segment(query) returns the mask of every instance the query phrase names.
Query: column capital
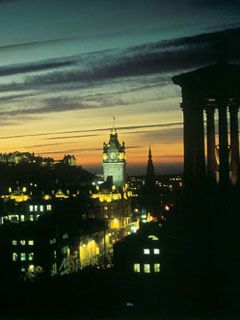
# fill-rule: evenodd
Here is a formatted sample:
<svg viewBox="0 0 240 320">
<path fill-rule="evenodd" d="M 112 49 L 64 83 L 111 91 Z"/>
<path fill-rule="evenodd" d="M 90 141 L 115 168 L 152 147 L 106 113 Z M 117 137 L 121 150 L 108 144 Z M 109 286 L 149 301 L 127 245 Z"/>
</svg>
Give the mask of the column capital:
<svg viewBox="0 0 240 320">
<path fill-rule="evenodd" d="M 239 109 L 239 105 L 236 103 L 230 103 L 229 106 L 229 112 L 232 113 L 238 113 Z"/>
<path fill-rule="evenodd" d="M 206 114 L 214 114 L 215 112 L 215 107 L 205 107 L 205 110 Z"/>
<path fill-rule="evenodd" d="M 207 100 L 206 98 L 204 102 L 205 108 L 211 108 L 209 109 L 216 108 L 217 104 L 216 106 L 216 99 L 214 98 L 207 98 Z"/>
<path fill-rule="evenodd" d="M 184 100 L 180 103 L 180 105 L 181 109 L 194 110 L 202 110 L 205 104 L 203 100 L 201 99 L 186 99 Z"/>
</svg>

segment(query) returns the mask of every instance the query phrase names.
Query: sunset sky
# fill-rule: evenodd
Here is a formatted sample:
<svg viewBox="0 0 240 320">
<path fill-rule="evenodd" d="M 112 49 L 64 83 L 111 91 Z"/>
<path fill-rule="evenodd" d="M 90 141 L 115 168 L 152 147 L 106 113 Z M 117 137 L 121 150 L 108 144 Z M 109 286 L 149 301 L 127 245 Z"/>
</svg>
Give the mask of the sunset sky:
<svg viewBox="0 0 240 320">
<path fill-rule="evenodd" d="M 124 140 L 127 147 L 128 172 L 143 173 L 147 159 L 148 145 L 152 146 L 154 162 L 158 173 L 166 173 L 182 171 L 182 114 L 179 106 L 180 100 L 180 89 L 172 84 L 171 76 L 216 61 L 218 44 L 223 44 L 228 61 L 239 62 L 240 52 L 240 1 L 214 0 L 187 0 L 183 1 L 155 0 L 9 0 L 0 0 L 0 152 L 26 151 L 61 159 L 66 154 L 74 154 L 77 158 L 78 164 L 87 169 L 100 171 L 102 158 L 102 143 L 108 139 L 113 117 L 115 115 L 120 141 Z"/>
</svg>

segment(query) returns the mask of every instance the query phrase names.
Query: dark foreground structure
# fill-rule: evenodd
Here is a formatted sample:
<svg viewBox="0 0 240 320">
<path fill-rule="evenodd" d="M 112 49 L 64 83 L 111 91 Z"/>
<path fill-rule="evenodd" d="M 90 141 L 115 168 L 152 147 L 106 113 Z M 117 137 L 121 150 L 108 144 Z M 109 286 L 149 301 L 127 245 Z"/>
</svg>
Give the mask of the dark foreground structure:
<svg viewBox="0 0 240 320">
<path fill-rule="evenodd" d="M 238 112 L 240 104 L 240 93 L 239 89 L 240 77 L 240 65 L 228 64 L 224 62 L 220 62 L 214 65 L 209 66 L 187 73 L 173 77 L 173 81 L 182 88 L 182 100 L 181 107 L 183 111 L 184 123 L 184 163 L 185 185 L 190 186 L 194 183 L 199 183 L 207 176 L 211 178 L 214 182 L 218 182 L 223 185 L 228 185 L 231 179 L 231 184 L 236 185 L 239 180 L 239 143 L 238 120 Z M 206 119 L 207 125 L 206 131 L 207 143 L 207 172 L 205 171 L 204 128 L 204 110 L 208 118 Z M 215 119 L 214 114 L 216 110 L 218 114 L 218 136 L 219 144 L 216 143 Z M 228 119 L 230 124 L 230 145 L 228 141 Z M 217 167 L 217 159 L 219 164 Z"/>
<path fill-rule="evenodd" d="M 219 63 L 212 66 L 205 67 L 173 78 L 174 83 L 180 85 L 182 89 L 182 104 L 184 123 L 184 160 L 185 190 L 175 207 L 175 213 L 170 221 L 166 225 L 168 237 L 167 246 L 167 262 L 168 278 L 175 293 L 180 290 L 183 299 L 190 309 L 197 309 L 217 315 L 239 314 L 240 282 L 239 272 L 240 268 L 240 222 L 239 155 L 238 111 L 240 100 L 240 92 L 238 86 L 240 79 L 240 66 L 224 63 Z M 205 169 L 204 126 L 204 109 L 206 113 L 207 166 Z M 216 109 L 218 113 L 218 134 L 219 146 L 216 142 L 215 124 L 214 113 Z M 228 135 L 228 123 L 230 123 L 230 135 Z M 229 120 L 226 114 L 229 110 Z"/>
</svg>

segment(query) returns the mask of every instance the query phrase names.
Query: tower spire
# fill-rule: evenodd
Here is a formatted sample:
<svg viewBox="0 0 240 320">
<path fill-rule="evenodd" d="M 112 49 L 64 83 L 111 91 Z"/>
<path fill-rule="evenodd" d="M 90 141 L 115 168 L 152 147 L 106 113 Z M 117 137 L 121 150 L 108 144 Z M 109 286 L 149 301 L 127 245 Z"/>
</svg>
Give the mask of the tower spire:
<svg viewBox="0 0 240 320">
<path fill-rule="evenodd" d="M 151 145 L 149 145 L 149 150 L 148 159 L 151 160 L 152 158 Z"/>
<path fill-rule="evenodd" d="M 152 155 L 151 146 L 149 146 L 148 157 L 147 169 L 146 178 L 146 184 L 155 184 L 154 166 L 153 164 Z"/>
<path fill-rule="evenodd" d="M 112 117 L 113 121 L 113 125 L 111 129 L 110 138 L 108 143 L 103 146 L 103 166 L 104 180 L 107 181 L 108 177 L 112 177 L 113 184 L 117 186 L 122 188 L 124 186 L 125 182 L 125 167 L 126 163 L 125 156 L 125 147 L 124 143 L 121 144 L 118 139 L 118 135 L 117 131 L 115 127 L 115 117 L 116 116 Z"/>
<path fill-rule="evenodd" d="M 149 146 L 148 151 L 148 158 L 146 172 L 145 180 L 145 184 L 143 188 L 143 202 L 145 209 L 153 215 L 156 216 L 159 214 L 159 200 L 160 198 L 158 188 L 156 184 L 156 181 L 154 171 L 154 167 L 152 157 L 152 153 L 151 146 Z"/>
<path fill-rule="evenodd" d="M 117 117 L 113 116 L 113 123 L 111 131 L 111 134 L 116 134 L 116 130 L 115 125 L 116 118 Z"/>
</svg>

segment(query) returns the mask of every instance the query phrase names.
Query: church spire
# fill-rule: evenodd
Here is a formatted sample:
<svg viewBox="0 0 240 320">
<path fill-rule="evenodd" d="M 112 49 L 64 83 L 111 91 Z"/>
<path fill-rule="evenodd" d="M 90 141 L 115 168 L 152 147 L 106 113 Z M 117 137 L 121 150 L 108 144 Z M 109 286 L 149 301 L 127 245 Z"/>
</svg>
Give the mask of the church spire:
<svg viewBox="0 0 240 320">
<path fill-rule="evenodd" d="M 151 146 L 150 144 L 149 149 L 148 159 L 151 160 L 152 158 Z"/>
<path fill-rule="evenodd" d="M 156 182 L 154 171 L 154 167 L 152 157 L 152 151 L 151 146 L 149 146 L 148 153 L 148 158 L 146 171 L 145 182 L 145 186 L 144 184 L 142 195 L 143 207 L 154 216 L 158 216 L 159 212 L 160 201 L 159 200 L 160 198 L 158 185 L 157 187 Z"/>
<path fill-rule="evenodd" d="M 152 157 L 152 153 L 151 146 L 149 146 L 148 159 L 147 167 L 146 178 L 146 184 L 151 185 L 151 184 L 155 184 L 155 180 L 154 167 Z"/>
</svg>

